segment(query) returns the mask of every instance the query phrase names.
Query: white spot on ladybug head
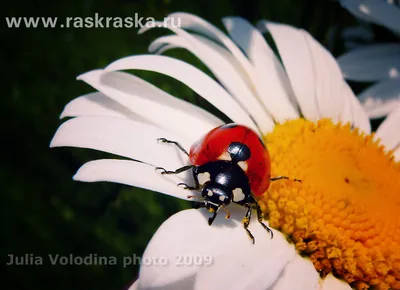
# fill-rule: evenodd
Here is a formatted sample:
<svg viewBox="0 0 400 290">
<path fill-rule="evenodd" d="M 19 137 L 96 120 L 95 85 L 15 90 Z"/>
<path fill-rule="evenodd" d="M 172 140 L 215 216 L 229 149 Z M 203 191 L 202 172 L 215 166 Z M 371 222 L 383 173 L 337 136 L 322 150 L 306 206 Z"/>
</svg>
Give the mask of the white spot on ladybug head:
<svg viewBox="0 0 400 290">
<path fill-rule="evenodd" d="M 232 161 L 232 160 L 231 156 L 229 152 L 226 151 L 224 152 L 216 159 L 221 160 L 228 161 Z"/>
<path fill-rule="evenodd" d="M 239 202 L 245 199 L 245 196 L 241 188 L 237 188 L 232 191 L 233 195 L 233 201 L 235 202 Z"/>
<path fill-rule="evenodd" d="M 235 142 L 231 144 L 228 150 L 230 151 L 229 153 L 233 155 L 235 155 L 239 154 L 240 151 L 242 146 L 244 146 L 241 143 Z"/>
<path fill-rule="evenodd" d="M 219 200 L 222 201 L 226 200 L 225 199 L 225 196 L 221 195 L 220 197 L 219 195 Z"/>
<path fill-rule="evenodd" d="M 238 161 L 239 168 L 240 166 L 245 173 L 246 173 L 248 169 L 248 165 L 247 161 L 241 161 L 239 163 Z"/>
<path fill-rule="evenodd" d="M 207 195 L 211 197 L 212 195 L 213 197 L 213 191 L 212 190 L 208 190 L 207 193 Z"/>
<path fill-rule="evenodd" d="M 215 178 L 215 181 L 220 184 L 225 184 L 227 182 L 227 178 L 225 174 L 221 173 L 222 174 L 218 174 Z"/>
<path fill-rule="evenodd" d="M 210 181 L 210 177 L 211 177 L 209 172 L 205 172 L 203 173 L 199 173 L 197 176 L 198 180 L 200 185 L 204 185 L 206 182 Z"/>
</svg>

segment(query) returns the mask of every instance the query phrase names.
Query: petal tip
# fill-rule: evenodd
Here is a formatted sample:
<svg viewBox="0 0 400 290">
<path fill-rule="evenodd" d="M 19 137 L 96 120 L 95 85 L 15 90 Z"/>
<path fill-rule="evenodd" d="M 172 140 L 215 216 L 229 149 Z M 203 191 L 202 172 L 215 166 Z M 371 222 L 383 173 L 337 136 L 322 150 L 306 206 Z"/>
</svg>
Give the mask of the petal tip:
<svg viewBox="0 0 400 290">
<path fill-rule="evenodd" d="M 86 81 L 89 77 L 90 76 L 96 73 L 100 74 L 100 73 L 105 70 L 99 69 L 94 69 L 96 70 L 92 70 L 81 74 L 76 77 L 77 80 L 81 80 L 86 82 Z"/>
<path fill-rule="evenodd" d="M 76 174 L 72 176 L 72 180 L 77 181 L 81 181 L 79 178 L 79 169 L 78 172 L 74 173 Z"/>
<path fill-rule="evenodd" d="M 85 81 L 85 80 L 90 72 L 86 72 L 84 73 L 83 73 L 77 76 L 76 79 L 77 80 L 81 81 Z"/>
<path fill-rule="evenodd" d="M 84 80 L 85 76 L 89 73 L 88 72 L 84 72 L 86 73 L 83 73 L 77 76 L 76 79 L 77 80 Z"/>
<path fill-rule="evenodd" d="M 91 181 L 87 179 L 89 178 L 83 178 L 84 173 L 87 166 L 87 162 L 85 165 L 84 163 L 76 172 L 72 177 L 72 180 L 77 181 Z M 88 162 L 89 164 L 90 162 L 90 161 Z"/>
<path fill-rule="evenodd" d="M 55 141 L 56 137 L 55 135 L 50 142 L 49 147 L 50 148 L 58 147 L 57 144 L 56 139 Z"/>
<path fill-rule="evenodd" d="M 68 117 L 68 114 L 65 109 L 61 112 L 61 113 L 59 117 L 60 120 L 65 119 L 63 118 Z"/>
<path fill-rule="evenodd" d="M 145 26 L 141 27 L 137 32 L 138 35 L 144 34 L 145 32 L 149 30 L 149 28 Z"/>
</svg>

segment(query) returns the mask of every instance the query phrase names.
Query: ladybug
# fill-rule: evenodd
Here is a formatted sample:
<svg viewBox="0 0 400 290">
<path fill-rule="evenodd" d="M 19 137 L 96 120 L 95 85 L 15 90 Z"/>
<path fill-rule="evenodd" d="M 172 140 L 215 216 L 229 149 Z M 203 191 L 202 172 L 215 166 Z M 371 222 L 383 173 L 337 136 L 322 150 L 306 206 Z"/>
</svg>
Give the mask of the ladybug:
<svg viewBox="0 0 400 290">
<path fill-rule="evenodd" d="M 200 191 L 203 201 L 197 207 L 205 207 L 212 215 L 207 222 L 211 225 L 221 209 L 225 210 L 229 219 L 229 212 L 224 208 L 232 202 L 246 207 L 247 211 L 243 220 L 243 225 L 250 239 L 255 243 L 254 237 L 248 228 L 251 219 L 252 209 L 256 209 L 258 221 L 273 238 L 273 231 L 262 222 L 263 216 L 259 205 L 254 197 L 263 195 L 269 187 L 271 181 L 289 178 L 284 176 L 280 176 L 272 178 L 270 172 L 271 167 L 270 156 L 267 148 L 256 132 L 245 126 L 232 123 L 216 127 L 191 146 L 189 153 L 177 142 L 162 138 L 156 139 L 160 142 L 173 144 L 189 157 L 190 164 L 174 171 L 169 171 L 158 166 L 155 170 L 161 170 L 161 174 L 177 174 L 191 169 L 195 185 L 191 186 L 184 183 L 179 183 L 184 189 Z"/>
</svg>

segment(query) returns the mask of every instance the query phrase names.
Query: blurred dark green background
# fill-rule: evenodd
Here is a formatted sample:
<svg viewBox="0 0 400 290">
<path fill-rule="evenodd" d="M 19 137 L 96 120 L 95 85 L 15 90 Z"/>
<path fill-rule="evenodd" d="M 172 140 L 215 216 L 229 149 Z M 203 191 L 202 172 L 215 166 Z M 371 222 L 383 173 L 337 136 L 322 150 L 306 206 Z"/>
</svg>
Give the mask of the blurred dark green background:
<svg viewBox="0 0 400 290">
<path fill-rule="evenodd" d="M 108 156 L 104 153 L 74 148 L 48 148 L 51 138 L 60 124 L 59 115 L 67 103 L 75 97 L 93 91 L 89 86 L 75 80 L 76 76 L 89 70 L 100 68 L 117 59 L 128 55 L 146 53 L 148 44 L 158 35 L 169 33 L 165 30 L 153 30 L 141 36 L 137 35 L 137 29 L 94 28 L 90 29 L 33 28 L 6 29 L 5 16 L 56 16 L 60 18 L 75 16 L 92 16 L 97 13 L 102 16 L 120 17 L 133 16 L 135 12 L 141 16 L 161 19 L 171 12 L 182 11 L 194 13 L 221 27 L 220 19 L 225 16 L 234 15 L 243 16 L 253 23 L 263 18 L 304 28 L 337 55 L 342 52 L 340 33 L 344 26 L 355 22 L 353 18 L 334 1 L 303 1 L 293 0 L 271 1 L 188 1 L 180 0 L 128 1 L 21 1 L 17 0 L 3 3 L 1 39 L 2 59 L 1 79 L 3 83 L 1 100 L 2 136 L 2 152 L 0 172 L 2 197 L 2 240 L 4 244 L 1 248 L 3 276 L 16 289 L 124 289 L 134 281 L 138 271 L 137 266 L 123 269 L 120 258 L 131 255 L 141 256 L 147 243 L 159 225 L 169 216 L 182 209 L 190 207 L 188 203 L 152 192 L 116 184 L 73 182 L 72 177 L 78 168 L 87 161 Z M 46 257 L 51 254 L 84 256 L 90 254 L 101 256 L 116 256 L 120 263 L 116 266 L 50 266 L 47 257 L 43 266 L 5 266 L 8 254 L 22 255 L 26 253 Z M 182 84 L 167 77 L 153 73 L 137 72 L 141 76 L 172 94 L 182 98 L 195 99 L 194 93 Z M 183 50 L 177 50 L 167 54 L 179 57 L 199 66 L 199 61 Z"/>
</svg>

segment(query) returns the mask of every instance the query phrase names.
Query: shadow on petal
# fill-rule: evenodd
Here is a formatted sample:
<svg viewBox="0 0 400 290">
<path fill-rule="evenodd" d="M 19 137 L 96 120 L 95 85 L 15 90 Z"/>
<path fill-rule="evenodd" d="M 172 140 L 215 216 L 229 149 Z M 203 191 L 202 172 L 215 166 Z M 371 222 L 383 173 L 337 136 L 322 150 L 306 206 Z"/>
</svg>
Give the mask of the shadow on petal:
<svg viewBox="0 0 400 290">
<path fill-rule="evenodd" d="M 195 278 L 195 274 L 169 284 L 153 287 L 141 287 L 139 281 L 139 284 L 137 288 L 129 289 L 130 290 L 173 290 L 180 289 L 189 290 L 194 289 Z"/>
</svg>

